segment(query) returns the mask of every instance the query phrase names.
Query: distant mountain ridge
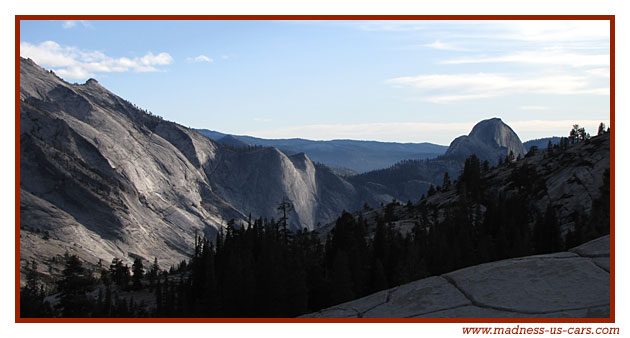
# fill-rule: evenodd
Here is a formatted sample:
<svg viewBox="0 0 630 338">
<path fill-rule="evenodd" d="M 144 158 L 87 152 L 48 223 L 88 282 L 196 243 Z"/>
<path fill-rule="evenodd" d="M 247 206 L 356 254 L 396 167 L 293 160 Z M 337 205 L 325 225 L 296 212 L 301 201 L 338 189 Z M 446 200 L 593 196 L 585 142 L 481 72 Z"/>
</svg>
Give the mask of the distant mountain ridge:
<svg viewBox="0 0 630 338">
<path fill-rule="evenodd" d="M 231 135 L 205 129 L 196 129 L 202 134 L 218 142 L 234 146 L 260 146 L 275 147 L 288 155 L 299 153 L 305 153 L 314 161 L 335 168 L 349 169 L 355 172 L 360 173 L 388 167 L 402 160 L 434 158 L 443 154 L 447 150 L 446 146 L 429 143 L 404 143 L 369 141 L 345 140 L 317 141 L 297 138 L 291 139 L 265 139 L 248 136 Z"/>
<path fill-rule="evenodd" d="M 534 146 L 542 150 L 542 149 L 546 149 L 548 147 L 548 143 L 551 142 L 553 146 L 554 145 L 559 144 L 561 137 L 557 136 L 553 136 L 555 137 L 549 137 L 530 140 L 523 143 L 528 152 Z"/>
</svg>

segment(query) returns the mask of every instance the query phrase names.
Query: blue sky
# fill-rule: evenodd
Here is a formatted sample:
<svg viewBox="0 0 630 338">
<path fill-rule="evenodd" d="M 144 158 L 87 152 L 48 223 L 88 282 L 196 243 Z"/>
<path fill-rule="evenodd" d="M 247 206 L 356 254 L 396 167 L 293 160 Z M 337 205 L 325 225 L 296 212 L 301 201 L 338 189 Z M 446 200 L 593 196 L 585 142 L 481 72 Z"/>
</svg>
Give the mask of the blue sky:
<svg viewBox="0 0 630 338">
<path fill-rule="evenodd" d="M 555 135 L 567 135 L 572 123 L 578 123 L 594 134 L 599 121 L 609 122 L 609 23 L 605 21 L 22 21 L 20 31 L 20 54 L 55 72 L 67 81 L 81 83 L 92 77 L 116 94 L 167 119 L 192 127 L 270 138 L 300 137 L 314 139 L 333 139 L 340 138 L 448 144 L 455 137 L 468 133 L 476 121 L 499 116 L 514 129 L 523 140 Z"/>
</svg>

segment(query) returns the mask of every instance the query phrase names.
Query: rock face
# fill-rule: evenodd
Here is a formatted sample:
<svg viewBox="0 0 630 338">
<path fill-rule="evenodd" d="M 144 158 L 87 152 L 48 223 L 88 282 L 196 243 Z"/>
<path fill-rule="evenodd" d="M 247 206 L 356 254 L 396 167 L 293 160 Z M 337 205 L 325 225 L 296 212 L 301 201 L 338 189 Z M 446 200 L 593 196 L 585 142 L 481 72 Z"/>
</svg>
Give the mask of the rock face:
<svg viewBox="0 0 630 338">
<path fill-rule="evenodd" d="M 474 266 L 438 276 L 430 277 L 376 293 L 366 297 L 328 308 L 302 317 L 311 318 L 517 318 L 606 318 L 610 316 L 609 236 L 605 236 L 565 252 L 511 259 Z"/>
<path fill-rule="evenodd" d="M 324 222 L 333 221 L 343 209 L 352 210 L 360 205 L 359 196 L 353 186 L 324 167 L 316 165 L 304 154 L 288 156 L 274 148 L 223 146 L 192 130 L 145 112 L 110 92 L 92 78 L 84 84 L 69 84 L 27 59 L 20 59 L 20 192 L 21 260 L 41 262 L 40 269 L 44 274 L 49 259 L 56 254 L 76 254 L 88 262 L 109 261 L 114 257 L 130 260 L 137 255 L 151 262 L 155 256 L 164 268 L 188 258 L 196 234 L 204 234 L 212 238 L 231 218 L 242 224 L 250 212 L 253 217 L 278 217 L 277 205 L 286 197 L 294 205 L 288 219 L 293 228 L 314 228 L 318 219 Z"/>
<path fill-rule="evenodd" d="M 196 232 L 212 235 L 226 219 L 243 217 L 242 213 L 228 204 L 209 187 L 205 170 L 217 166 L 218 147 L 215 143 L 193 131 L 144 113 L 91 80 L 82 85 L 67 83 L 28 60 L 22 59 L 20 69 L 20 151 L 21 225 L 24 231 L 46 232 L 52 241 L 47 243 L 39 237 L 25 236 L 21 242 L 21 258 L 45 261 L 56 251 L 76 253 L 90 262 L 135 254 L 149 260 L 156 256 L 162 263 L 171 264 L 186 257 Z M 62 247 L 57 250 L 50 250 L 51 242 Z"/>
<path fill-rule="evenodd" d="M 330 221 L 339 216 L 342 210 L 353 210 L 359 207 L 358 195 L 354 187 L 342 178 L 335 175 L 326 168 L 317 166 L 303 153 L 287 156 L 276 148 L 252 148 L 247 150 L 222 152 L 219 163 L 208 175 L 211 187 L 232 205 L 243 211 L 251 212 L 253 217 L 280 217 L 277 207 L 284 197 L 293 204 L 288 216 L 292 229 L 306 228 L 310 230 L 314 229 L 318 221 Z"/>
<path fill-rule="evenodd" d="M 514 131 L 499 118 L 487 119 L 476 124 L 468 136 L 461 136 L 453 140 L 445 154 L 445 157 L 457 159 L 464 159 L 468 157 L 472 154 L 476 154 L 482 161 L 487 160 L 492 164 L 496 163 L 500 157 L 505 158 L 510 152 L 514 152 L 514 157 L 526 155 L 526 150 L 521 141 Z"/>
</svg>

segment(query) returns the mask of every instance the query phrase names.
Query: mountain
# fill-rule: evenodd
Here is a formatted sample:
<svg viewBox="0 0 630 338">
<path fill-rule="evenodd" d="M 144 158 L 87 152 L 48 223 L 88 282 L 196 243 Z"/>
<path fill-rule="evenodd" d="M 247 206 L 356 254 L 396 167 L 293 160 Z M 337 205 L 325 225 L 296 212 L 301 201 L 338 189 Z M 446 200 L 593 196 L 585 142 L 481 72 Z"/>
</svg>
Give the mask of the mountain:
<svg viewBox="0 0 630 338">
<path fill-rule="evenodd" d="M 428 191 L 431 185 L 435 186 L 443 184 L 444 176 L 446 172 L 451 179 L 456 179 L 460 174 L 466 158 L 474 154 L 483 161 L 487 160 L 490 164 L 496 164 L 499 157 L 504 158 L 512 151 L 515 157 L 519 155 L 524 156 L 526 152 L 524 147 L 516 133 L 498 118 L 493 118 L 479 122 L 475 125 L 469 135 L 456 138 L 443 155 L 433 159 L 417 160 L 407 160 L 401 161 L 390 167 L 385 169 L 376 170 L 347 178 L 350 182 L 356 185 L 369 188 L 377 188 L 379 194 L 391 196 L 399 201 L 416 200 Z"/>
<path fill-rule="evenodd" d="M 138 256 L 149 262 L 156 256 L 163 266 L 175 264 L 188 257 L 196 235 L 204 234 L 211 238 L 233 218 L 237 225 L 244 224 L 250 213 L 252 217 L 280 217 L 277 207 L 285 197 L 292 205 L 288 218 L 292 229 L 314 228 L 317 222 L 331 222 L 343 209 L 354 210 L 362 204 L 364 196 L 354 186 L 325 167 L 314 163 L 304 153 L 288 156 L 274 148 L 226 146 L 215 142 L 196 131 L 168 121 L 143 110 L 113 94 L 92 78 L 83 84 L 70 84 L 38 66 L 31 59 L 20 59 L 20 189 L 21 261 L 39 261 L 42 273 L 48 273 L 45 267 L 56 256 L 68 252 L 94 264 L 100 260 L 109 261 L 115 257 L 122 258 L 127 262 Z"/>
<path fill-rule="evenodd" d="M 20 221 L 22 229 L 31 232 L 21 238 L 21 259 L 44 261 L 67 251 L 94 263 L 101 259 L 109 260 L 113 257 L 127 257 L 131 254 L 150 260 L 156 257 L 166 264 L 173 264 L 185 257 L 196 233 L 212 235 L 230 218 L 244 218 L 243 214 L 210 189 L 206 172 L 219 164 L 220 151 L 216 143 L 189 129 L 146 113 L 110 92 L 92 78 L 84 84 L 69 84 L 38 66 L 32 60 L 21 59 L 20 70 Z M 46 239 L 33 236 L 33 232 L 46 234 Z"/>
<path fill-rule="evenodd" d="M 289 222 L 293 229 L 314 229 L 317 223 L 331 221 L 343 210 L 355 210 L 360 206 L 359 195 L 354 186 L 325 167 L 317 165 L 303 153 L 288 156 L 276 148 L 266 147 L 259 147 L 238 150 L 228 149 L 221 152 L 220 162 L 207 174 L 211 188 L 232 205 L 245 212 L 251 212 L 253 217 L 275 217 L 280 216 L 277 209 L 280 202 L 286 197 L 292 203 L 292 209 L 289 214 Z"/>
<path fill-rule="evenodd" d="M 536 213 L 544 214 L 549 206 L 552 206 L 561 234 L 565 236 L 586 220 L 586 216 L 593 212 L 593 205 L 601 202 L 609 192 L 603 191 L 609 184 L 610 156 L 610 134 L 605 134 L 593 137 L 587 141 L 570 144 L 566 138 L 550 150 L 546 148 L 530 152 L 521 159 L 494 167 L 485 168 L 477 161 L 479 168 L 475 197 L 481 211 L 486 211 L 498 196 L 505 200 L 515 197 L 521 198 L 518 206 L 518 210 L 528 210 L 527 218 L 528 226 L 533 227 L 536 219 L 532 216 Z M 453 212 L 458 206 L 457 202 L 462 196 L 462 190 L 467 186 L 467 182 L 451 183 L 447 188 L 440 182 L 440 190 L 425 198 L 422 202 L 428 210 L 434 210 L 434 217 L 438 220 Z M 371 229 L 376 228 L 376 219 L 384 216 L 388 207 L 394 223 L 402 229 L 407 229 L 422 217 L 420 210 L 410 209 L 405 205 L 397 202 L 373 210 L 361 212 Z M 393 178 L 419 167 L 414 163 L 404 170 L 398 167 L 388 174 L 392 179 L 388 186 L 395 186 Z M 464 199 L 469 202 L 473 196 L 466 195 Z M 467 179 L 451 175 L 462 182 Z M 322 229 L 332 229 L 331 224 Z M 438 168 L 439 161 L 431 168 Z"/>
<path fill-rule="evenodd" d="M 444 156 L 448 158 L 457 159 L 464 159 L 472 154 L 476 154 L 482 161 L 487 160 L 492 164 L 497 163 L 499 158 L 505 158 L 511 151 L 516 159 L 519 155 L 524 156 L 527 151 L 514 131 L 499 118 L 494 118 L 478 122 L 467 136 L 461 136 L 452 141 Z"/>
<path fill-rule="evenodd" d="M 242 148 L 251 146 L 249 145 L 251 144 L 246 143 L 231 135 L 226 135 L 216 140 L 218 143 L 234 147 Z"/>
<path fill-rule="evenodd" d="M 346 140 L 316 141 L 296 138 L 292 139 L 265 139 L 246 136 L 229 135 L 206 129 L 198 129 L 199 132 L 220 143 L 273 147 L 277 148 L 288 155 L 299 153 L 306 153 L 312 160 L 333 168 L 344 168 L 359 173 L 386 168 L 401 160 L 434 158 L 443 154 L 447 147 L 429 143 L 403 143 L 368 141 Z"/>
<path fill-rule="evenodd" d="M 553 146 L 557 144 L 561 141 L 561 137 L 553 136 L 555 137 L 550 137 L 531 140 L 524 142 L 523 144 L 527 150 L 528 151 L 534 146 L 542 150 L 546 149 L 548 147 L 548 143 L 551 142 Z"/>
</svg>

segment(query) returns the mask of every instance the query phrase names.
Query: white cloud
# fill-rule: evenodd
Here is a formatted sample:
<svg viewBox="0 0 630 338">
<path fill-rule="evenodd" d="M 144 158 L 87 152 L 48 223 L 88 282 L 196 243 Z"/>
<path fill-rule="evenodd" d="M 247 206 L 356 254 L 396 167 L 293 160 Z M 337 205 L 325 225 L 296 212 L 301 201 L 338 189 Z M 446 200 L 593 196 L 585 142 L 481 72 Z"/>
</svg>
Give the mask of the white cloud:
<svg viewBox="0 0 630 338">
<path fill-rule="evenodd" d="M 475 73 L 473 74 L 438 74 L 402 77 L 387 80 L 386 83 L 397 87 L 410 87 L 420 91 L 423 95 L 418 100 L 440 103 L 473 99 L 488 98 L 516 94 L 554 94 L 561 95 L 584 94 L 609 95 L 609 88 L 590 88 L 588 78 L 583 76 L 563 75 L 551 76 L 523 77 L 511 75 L 484 73 Z"/>
<path fill-rule="evenodd" d="M 459 51 L 464 51 L 465 49 L 456 46 L 452 44 L 446 43 L 439 40 L 437 40 L 432 43 L 422 45 L 422 46 L 438 50 Z"/>
<path fill-rule="evenodd" d="M 73 66 L 71 67 L 58 69 L 54 72 L 60 77 L 66 79 L 84 79 L 89 78 L 94 76 L 93 74 L 88 71 L 84 68 L 79 66 Z"/>
<path fill-rule="evenodd" d="M 193 58 L 191 57 L 187 58 L 187 61 L 190 62 L 203 62 L 212 63 L 214 60 L 211 58 L 205 55 L 200 55 Z"/>
<path fill-rule="evenodd" d="M 167 65 L 173 63 L 173 59 L 168 53 L 162 52 L 157 55 L 153 55 L 150 51 L 144 56 L 139 59 L 139 61 L 144 65 Z"/>
<path fill-rule="evenodd" d="M 516 63 L 544 64 L 561 65 L 566 65 L 574 67 L 595 66 L 609 66 L 610 55 L 606 54 L 586 54 L 570 53 L 550 50 L 548 51 L 539 51 L 526 51 L 492 57 L 483 57 L 447 60 L 440 62 L 443 64 L 457 64 L 480 63 L 503 63 L 507 62 Z"/>
<path fill-rule="evenodd" d="M 160 70 L 155 66 L 163 66 L 171 64 L 175 61 L 167 52 L 162 52 L 156 55 L 150 52 L 141 57 L 130 58 L 124 57 L 115 58 L 106 55 L 100 51 L 87 51 L 71 46 L 63 46 L 53 41 L 46 41 L 36 45 L 25 42 L 20 42 L 20 56 L 33 59 L 40 66 L 53 69 L 55 73 L 63 78 L 74 79 L 86 79 L 94 76 L 95 73 L 124 72 L 128 71 L 141 72 L 154 72 Z"/>
<path fill-rule="evenodd" d="M 601 40 L 605 40 L 609 39 L 610 33 L 610 22 L 607 20 L 578 20 L 574 21 L 560 20 L 513 20 L 511 21 L 500 21 L 498 26 L 503 26 L 504 30 L 495 36 L 499 38 L 528 41 L 551 42 L 549 41 L 562 42 L 579 42 Z"/>
<path fill-rule="evenodd" d="M 227 55 L 222 55 L 221 58 L 225 60 L 229 59 L 229 56 Z"/>
<path fill-rule="evenodd" d="M 550 107 L 546 106 L 521 106 L 520 109 L 523 110 L 547 110 L 551 109 Z"/>
<path fill-rule="evenodd" d="M 608 68 L 596 68 L 592 69 L 586 70 L 586 72 L 592 75 L 600 77 L 605 77 L 609 78 L 610 76 L 610 69 Z"/>
<path fill-rule="evenodd" d="M 568 43 L 581 47 L 585 42 L 587 46 L 592 46 L 594 41 L 608 42 L 610 33 L 610 22 L 606 20 L 465 20 L 445 21 L 441 20 L 431 21 L 418 20 L 354 21 L 318 21 L 300 21 L 296 23 L 334 25 L 343 25 L 369 31 L 379 31 L 410 32 L 422 30 L 439 38 L 455 38 L 469 41 L 473 39 L 478 41 L 489 40 L 505 42 L 505 40 L 524 41 L 536 44 L 551 44 L 560 43 L 564 45 Z"/>
<path fill-rule="evenodd" d="M 89 21 L 85 20 L 67 20 L 62 23 L 62 27 L 65 29 L 70 29 L 75 27 L 79 24 L 80 24 L 84 27 L 91 27 L 91 23 Z"/>
<path fill-rule="evenodd" d="M 65 21 L 62 25 L 63 28 L 67 29 L 75 27 L 77 22 L 74 20 L 68 20 L 70 21 Z"/>
</svg>

